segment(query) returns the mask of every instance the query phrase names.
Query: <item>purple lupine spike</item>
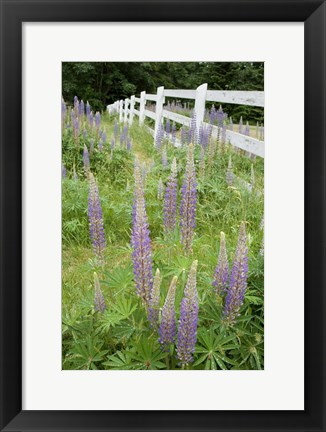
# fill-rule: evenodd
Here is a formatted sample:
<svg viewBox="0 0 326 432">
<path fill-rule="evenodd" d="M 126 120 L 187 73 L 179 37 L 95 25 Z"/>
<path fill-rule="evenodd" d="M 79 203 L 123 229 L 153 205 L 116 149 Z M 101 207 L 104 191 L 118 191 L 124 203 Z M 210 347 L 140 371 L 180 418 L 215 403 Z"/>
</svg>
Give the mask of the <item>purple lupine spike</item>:
<svg viewBox="0 0 326 432">
<path fill-rule="evenodd" d="M 121 147 L 124 141 L 124 135 L 122 131 L 120 129 L 120 145 Z"/>
<path fill-rule="evenodd" d="M 232 164 L 231 155 L 229 158 L 228 167 L 226 173 L 226 181 L 229 187 L 233 185 L 234 176 L 232 168 Z"/>
<path fill-rule="evenodd" d="M 164 187 L 162 179 L 160 177 L 158 184 L 158 189 L 157 198 L 160 200 L 164 199 L 163 198 L 163 191 Z"/>
<path fill-rule="evenodd" d="M 176 126 L 174 121 L 172 124 L 172 144 L 175 145 L 176 141 Z"/>
<path fill-rule="evenodd" d="M 95 123 L 97 130 L 99 130 L 101 121 L 101 116 L 99 112 L 97 111 L 95 115 Z"/>
<path fill-rule="evenodd" d="M 93 112 L 90 112 L 89 119 L 90 128 L 93 129 L 94 121 L 94 119 Z"/>
<path fill-rule="evenodd" d="M 168 167 L 167 152 L 165 146 L 162 151 L 162 164 L 164 168 L 167 168 Z"/>
<path fill-rule="evenodd" d="M 92 155 L 94 151 L 94 140 L 92 137 L 90 140 L 90 155 Z"/>
<path fill-rule="evenodd" d="M 166 233 L 168 233 L 174 230 L 176 226 L 177 197 L 177 167 L 176 158 L 174 158 L 171 165 L 171 172 L 167 184 L 164 201 L 164 229 Z"/>
<path fill-rule="evenodd" d="M 170 120 L 171 119 L 167 118 L 166 123 L 166 131 L 165 131 L 168 137 L 170 135 L 171 129 L 171 125 Z"/>
<path fill-rule="evenodd" d="M 238 129 L 238 131 L 240 134 L 243 133 L 243 124 L 242 115 L 240 118 Z"/>
<path fill-rule="evenodd" d="M 79 136 L 79 121 L 78 117 L 75 117 L 74 119 L 73 126 L 74 139 L 77 143 Z"/>
<path fill-rule="evenodd" d="M 213 125 L 216 119 L 217 113 L 216 115 L 216 110 L 214 104 L 213 104 L 210 111 L 209 118 L 209 122 L 212 126 Z"/>
<path fill-rule="evenodd" d="M 224 121 L 222 127 L 221 139 L 222 145 L 224 145 L 226 141 L 226 124 Z"/>
<path fill-rule="evenodd" d="M 229 130 L 232 131 L 233 131 L 233 124 L 232 117 L 230 117 L 229 122 Z"/>
<path fill-rule="evenodd" d="M 135 184 L 134 201 L 132 214 L 133 218 L 131 244 L 133 248 L 132 256 L 134 272 L 134 277 L 137 293 L 147 307 L 148 307 L 151 296 L 153 284 L 152 263 L 152 256 L 150 234 L 147 217 L 143 183 L 142 174 L 138 161 L 136 161 L 134 170 Z"/>
<path fill-rule="evenodd" d="M 177 356 L 183 368 L 193 361 L 193 355 L 195 348 L 197 337 L 198 312 L 199 308 L 198 301 L 198 295 L 196 285 L 196 275 L 198 262 L 196 259 L 192 264 L 190 269 L 188 278 L 184 292 L 184 296 L 181 302 L 180 309 L 180 315 L 178 333 L 177 352 Z"/>
<path fill-rule="evenodd" d="M 155 139 L 155 146 L 157 150 L 160 150 L 162 143 L 164 135 L 164 129 L 162 123 L 160 123 L 158 127 L 157 133 Z"/>
<path fill-rule="evenodd" d="M 248 122 L 247 120 L 244 132 L 244 135 L 249 136 L 250 136 L 250 127 Z"/>
<path fill-rule="evenodd" d="M 195 110 L 193 110 L 191 118 L 191 124 L 189 132 L 189 143 L 197 143 L 198 139 L 197 132 L 197 123 L 196 114 Z"/>
<path fill-rule="evenodd" d="M 116 140 L 117 138 L 119 130 L 119 127 L 117 122 L 115 118 L 114 125 L 114 136 Z"/>
<path fill-rule="evenodd" d="M 88 150 L 86 146 L 86 144 L 84 144 L 83 157 L 84 168 L 86 175 L 88 174 L 90 167 L 90 159 Z"/>
<path fill-rule="evenodd" d="M 63 98 L 62 97 L 61 110 L 62 127 L 62 132 L 64 129 L 64 124 L 66 119 L 67 109 L 66 104 Z"/>
<path fill-rule="evenodd" d="M 78 98 L 75 94 L 74 99 L 74 107 L 78 102 Z"/>
<path fill-rule="evenodd" d="M 101 289 L 99 280 L 98 276 L 96 272 L 94 272 L 94 310 L 102 313 L 106 310 L 106 305 L 103 293 Z"/>
<path fill-rule="evenodd" d="M 126 147 L 128 151 L 131 151 L 132 146 L 132 142 L 130 137 L 128 135 L 127 140 L 127 142 Z"/>
<path fill-rule="evenodd" d="M 87 100 L 86 107 L 86 114 L 87 118 L 89 118 L 91 113 L 91 108 L 89 103 Z"/>
<path fill-rule="evenodd" d="M 196 181 L 196 173 L 194 163 L 194 147 L 191 142 L 188 149 L 186 168 L 181 191 L 180 218 L 181 242 L 186 253 L 191 252 L 194 233 L 194 230 L 196 226 L 196 202 L 197 198 L 196 189 L 197 186 Z"/>
<path fill-rule="evenodd" d="M 159 315 L 160 299 L 160 289 L 162 278 L 159 269 L 157 269 L 154 278 L 153 287 L 151 295 L 149 307 L 148 312 L 148 318 L 150 322 L 152 328 L 156 328 L 158 324 Z"/>
<path fill-rule="evenodd" d="M 85 106 L 83 101 L 82 99 L 79 105 L 79 116 L 83 116 L 85 111 Z"/>
<path fill-rule="evenodd" d="M 103 262 L 104 256 L 104 251 L 106 247 L 106 243 L 104 229 L 102 210 L 97 184 L 94 177 L 92 173 L 89 173 L 89 183 L 88 206 L 88 213 L 90 232 L 90 236 L 95 256 L 100 261 L 98 262 Z"/>
<path fill-rule="evenodd" d="M 65 179 L 67 175 L 66 168 L 63 162 L 62 165 L 62 178 Z"/>
<path fill-rule="evenodd" d="M 98 148 L 99 152 L 102 152 L 103 148 L 103 143 L 101 137 L 98 143 Z"/>
<path fill-rule="evenodd" d="M 225 238 L 225 234 L 221 231 L 220 240 L 220 247 L 218 261 L 215 271 L 214 275 L 214 279 L 212 284 L 215 288 L 216 294 L 219 296 L 225 293 L 227 289 L 227 285 L 229 274 L 229 267 L 227 254 Z"/>
<path fill-rule="evenodd" d="M 217 112 L 217 122 L 219 127 L 222 127 L 224 119 L 224 113 L 222 107 L 223 106 L 220 106 Z"/>
<path fill-rule="evenodd" d="M 102 134 L 101 138 L 102 138 L 103 145 L 105 145 L 107 140 L 107 135 L 105 131 L 103 131 Z"/>
<path fill-rule="evenodd" d="M 111 140 L 111 146 L 110 147 L 111 151 L 113 151 L 115 146 L 115 140 L 113 137 Z"/>
<path fill-rule="evenodd" d="M 224 320 L 229 324 L 235 324 L 237 316 L 239 316 L 239 311 L 243 303 L 244 298 L 247 285 L 248 265 L 248 252 L 245 222 L 241 222 L 237 247 L 230 277 L 229 286 L 226 297 L 224 311 Z"/>
<path fill-rule="evenodd" d="M 163 350 L 168 352 L 169 348 L 169 345 L 174 344 L 176 337 L 176 329 L 175 306 L 175 297 L 177 282 L 177 276 L 174 276 L 171 282 L 162 311 L 162 317 L 159 329 L 159 341 Z"/>
</svg>

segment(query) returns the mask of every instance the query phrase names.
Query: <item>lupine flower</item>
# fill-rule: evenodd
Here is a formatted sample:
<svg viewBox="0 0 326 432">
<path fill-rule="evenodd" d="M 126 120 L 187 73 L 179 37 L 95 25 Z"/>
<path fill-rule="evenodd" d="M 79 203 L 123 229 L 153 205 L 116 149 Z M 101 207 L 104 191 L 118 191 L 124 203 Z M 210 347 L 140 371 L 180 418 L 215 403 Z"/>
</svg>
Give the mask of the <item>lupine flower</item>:
<svg viewBox="0 0 326 432">
<path fill-rule="evenodd" d="M 83 116 L 85 111 L 85 106 L 83 101 L 82 99 L 79 105 L 79 116 Z"/>
<path fill-rule="evenodd" d="M 92 137 L 90 140 L 90 155 L 92 155 L 94 151 L 94 140 Z"/>
<path fill-rule="evenodd" d="M 92 173 L 89 173 L 89 183 L 88 206 L 88 214 L 90 230 L 90 236 L 93 248 L 95 255 L 101 263 L 103 260 L 103 256 L 106 245 L 103 220 L 102 209 L 100 201 L 99 193 L 97 185 L 94 177 Z"/>
<path fill-rule="evenodd" d="M 224 122 L 222 127 L 222 131 L 221 138 L 222 145 L 223 147 L 226 141 L 226 123 Z"/>
<path fill-rule="evenodd" d="M 174 158 L 171 165 L 171 172 L 168 180 L 166 189 L 165 193 L 164 206 L 164 228 L 165 232 L 170 232 L 174 230 L 176 225 L 177 198 L 177 167 L 176 158 Z"/>
<path fill-rule="evenodd" d="M 171 124 L 169 118 L 167 118 L 166 123 L 166 132 L 167 136 L 169 136 L 171 131 Z"/>
<path fill-rule="evenodd" d="M 198 262 L 197 260 L 192 263 L 184 292 L 184 296 L 181 302 L 180 309 L 180 315 L 178 333 L 177 352 L 177 356 L 183 368 L 193 361 L 193 354 L 195 350 L 195 346 L 197 337 L 198 311 L 199 308 L 198 303 L 198 295 L 196 285 L 196 275 Z"/>
<path fill-rule="evenodd" d="M 102 313 L 105 311 L 106 307 L 104 296 L 100 286 L 100 284 L 98 276 L 96 272 L 94 272 L 94 292 L 95 290 L 94 297 L 94 310 Z"/>
<path fill-rule="evenodd" d="M 250 127 L 248 122 L 247 120 L 245 129 L 244 133 L 246 136 L 250 136 Z"/>
<path fill-rule="evenodd" d="M 189 132 L 189 143 L 194 142 L 192 143 L 197 143 L 198 139 L 197 132 L 197 127 L 196 114 L 195 110 L 193 110 L 191 118 L 191 124 Z"/>
<path fill-rule="evenodd" d="M 164 168 L 167 168 L 168 167 L 168 163 L 167 156 L 166 148 L 164 147 L 162 151 L 162 164 Z"/>
<path fill-rule="evenodd" d="M 62 132 L 64 129 L 64 122 L 65 124 L 66 115 L 67 111 L 66 104 L 62 98 L 61 109 L 62 125 Z"/>
<path fill-rule="evenodd" d="M 194 154 L 193 156 L 194 149 L 193 144 L 190 144 L 188 149 L 186 169 L 182 186 L 181 193 L 180 216 L 181 242 L 186 252 L 191 252 L 192 244 L 196 222 L 196 175 L 194 163 Z"/>
<path fill-rule="evenodd" d="M 88 150 L 86 146 L 86 144 L 84 144 L 83 159 L 85 173 L 88 174 L 90 167 L 90 159 Z"/>
<path fill-rule="evenodd" d="M 163 183 L 161 178 L 160 177 L 158 184 L 158 191 L 157 198 L 160 200 L 164 199 L 163 198 L 163 190 L 164 188 Z"/>
<path fill-rule="evenodd" d="M 241 134 L 243 131 L 243 122 L 242 117 L 241 115 L 238 128 L 238 132 Z"/>
<path fill-rule="evenodd" d="M 62 162 L 62 178 L 65 179 L 66 177 L 67 172 L 66 174 L 66 168 L 64 164 Z"/>
<path fill-rule="evenodd" d="M 157 269 L 156 272 L 154 279 L 153 285 L 148 312 L 148 317 L 151 324 L 151 327 L 155 328 L 158 324 L 159 315 L 160 297 L 160 289 L 162 278 L 159 269 Z"/>
<path fill-rule="evenodd" d="M 209 121 L 211 125 L 213 125 L 215 121 L 216 117 L 216 110 L 214 105 L 212 105 L 209 116 Z"/>
<path fill-rule="evenodd" d="M 217 116 L 218 126 L 221 127 L 222 127 L 224 119 L 224 113 L 222 107 L 223 106 L 220 106 L 218 111 L 217 112 Z"/>
<path fill-rule="evenodd" d="M 132 147 L 132 143 L 130 137 L 127 137 L 127 142 L 126 147 L 128 151 L 130 151 Z"/>
<path fill-rule="evenodd" d="M 89 118 L 91 113 L 91 110 L 89 102 L 87 100 L 86 107 L 86 114 L 87 118 Z"/>
<path fill-rule="evenodd" d="M 245 293 L 247 285 L 248 263 L 248 253 L 246 233 L 245 222 L 241 222 L 237 247 L 230 277 L 229 286 L 226 298 L 224 310 L 224 318 L 227 323 L 234 324 L 239 313 L 239 311 L 243 303 Z"/>
<path fill-rule="evenodd" d="M 106 144 L 107 136 L 105 131 L 103 131 L 102 134 L 101 139 L 102 137 L 102 141 L 104 145 Z"/>
<path fill-rule="evenodd" d="M 219 296 L 225 293 L 227 289 L 227 285 L 229 274 L 229 268 L 227 254 L 225 239 L 225 234 L 221 231 L 220 242 L 220 247 L 218 261 L 215 271 L 214 276 L 214 280 L 212 284 L 215 287 L 216 293 Z"/>
<path fill-rule="evenodd" d="M 90 112 L 89 119 L 90 128 L 92 129 L 94 124 L 94 121 L 93 112 Z"/>
<path fill-rule="evenodd" d="M 79 121 L 78 117 L 75 117 L 73 123 L 73 128 L 74 138 L 77 143 L 79 136 Z"/>
<path fill-rule="evenodd" d="M 155 139 L 155 145 L 158 151 L 161 147 L 164 136 L 164 129 L 162 124 L 160 123 L 158 127 L 157 133 Z"/>
<path fill-rule="evenodd" d="M 98 149 L 101 153 L 103 149 L 103 143 L 101 137 L 98 143 Z"/>
<path fill-rule="evenodd" d="M 233 131 L 233 124 L 232 117 L 230 117 L 229 124 L 229 130 L 232 131 Z"/>
<path fill-rule="evenodd" d="M 113 151 L 115 146 L 115 140 L 116 139 L 112 138 L 111 143 L 111 148 L 110 146 L 111 151 Z"/>
<path fill-rule="evenodd" d="M 95 123 L 97 130 L 99 130 L 101 121 L 101 117 L 99 112 L 97 111 L 95 115 Z"/>
<path fill-rule="evenodd" d="M 175 306 L 175 297 L 177 281 L 177 276 L 174 276 L 171 282 L 164 305 L 162 311 L 162 317 L 159 329 L 159 341 L 161 345 L 163 350 L 168 351 L 169 345 L 174 343 L 176 338 L 176 329 Z"/>
<path fill-rule="evenodd" d="M 175 145 L 176 141 L 176 126 L 174 121 L 172 124 L 172 144 Z"/>
<path fill-rule="evenodd" d="M 152 256 L 150 234 L 147 217 L 143 183 L 142 176 L 138 161 L 136 161 L 134 173 L 135 179 L 135 186 L 133 210 L 133 220 L 131 244 L 133 248 L 132 256 L 134 271 L 134 278 L 136 286 L 136 290 L 138 295 L 143 301 L 146 306 L 148 306 L 151 296 L 153 284 L 152 265 Z"/>
<path fill-rule="evenodd" d="M 115 119 L 114 124 L 114 135 L 115 139 L 117 138 L 119 129 L 117 121 Z"/>
<path fill-rule="evenodd" d="M 233 183 L 234 176 L 232 168 L 232 162 L 231 157 L 230 155 L 229 160 L 228 167 L 226 173 L 226 181 L 229 186 L 231 186 Z"/>
</svg>

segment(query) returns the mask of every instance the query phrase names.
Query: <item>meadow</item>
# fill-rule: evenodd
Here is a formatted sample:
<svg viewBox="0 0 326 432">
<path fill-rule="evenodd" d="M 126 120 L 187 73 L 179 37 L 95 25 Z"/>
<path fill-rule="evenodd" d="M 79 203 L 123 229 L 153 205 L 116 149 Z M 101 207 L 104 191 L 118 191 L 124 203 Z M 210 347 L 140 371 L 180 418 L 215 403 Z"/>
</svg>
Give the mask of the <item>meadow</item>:
<svg viewBox="0 0 326 432">
<path fill-rule="evenodd" d="M 138 118 L 130 125 L 118 122 L 118 116 L 92 112 L 90 107 L 76 98 L 72 103 L 62 102 L 62 368 L 70 370 L 82 369 L 133 370 L 173 369 L 180 370 L 261 370 L 264 366 L 264 160 L 231 147 L 223 138 L 223 131 L 232 125 L 225 114 L 218 119 L 218 110 L 207 111 L 207 120 L 220 125 L 219 139 L 210 138 L 209 129 L 182 128 L 168 121 L 163 124 L 155 142 L 145 126 L 138 126 Z M 244 120 L 243 133 L 257 134 L 256 122 L 250 120 L 246 128 Z"/>
</svg>

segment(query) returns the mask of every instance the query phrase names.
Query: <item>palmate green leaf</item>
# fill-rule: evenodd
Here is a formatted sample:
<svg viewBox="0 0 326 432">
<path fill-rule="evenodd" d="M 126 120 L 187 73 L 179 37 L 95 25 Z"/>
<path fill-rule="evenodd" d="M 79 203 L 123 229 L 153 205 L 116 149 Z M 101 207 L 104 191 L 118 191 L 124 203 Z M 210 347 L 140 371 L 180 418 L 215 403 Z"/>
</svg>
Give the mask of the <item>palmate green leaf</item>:
<svg viewBox="0 0 326 432">
<path fill-rule="evenodd" d="M 113 269 L 111 273 L 105 272 L 106 279 L 102 281 L 102 283 L 108 285 L 113 294 L 114 297 L 117 297 L 121 292 L 125 292 L 133 286 L 133 274 L 131 266 L 129 266 L 124 268 L 120 267 Z"/>
<path fill-rule="evenodd" d="M 124 320 L 124 318 L 121 314 L 114 312 L 111 310 L 105 310 L 104 313 L 99 316 L 99 323 L 100 321 L 99 328 L 101 333 L 105 333 L 109 331 L 111 327 L 115 326 L 123 320 Z"/>
<path fill-rule="evenodd" d="M 117 370 L 128 370 L 133 368 L 133 367 L 131 363 L 131 357 L 130 353 L 126 352 L 117 351 L 114 355 L 109 356 L 109 360 L 105 362 L 102 363 L 103 365 L 108 367 L 108 369 Z"/>
<path fill-rule="evenodd" d="M 75 342 L 68 354 L 66 360 L 74 364 L 76 369 L 97 369 L 98 367 L 97 363 L 102 362 L 106 355 L 108 351 L 106 350 L 101 350 L 103 343 L 97 339 L 90 336 L 89 335 L 86 339 Z"/>
<path fill-rule="evenodd" d="M 152 340 L 144 337 L 136 344 L 134 351 L 130 352 L 131 357 L 133 362 L 133 369 L 142 370 L 149 370 L 162 369 L 166 367 L 165 363 L 161 361 L 167 357 L 167 353 L 163 352 L 162 351 L 157 341 Z"/>
<path fill-rule="evenodd" d="M 116 304 L 112 304 L 112 308 L 124 319 L 126 319 L 137 309 L 138 305 L 134 300 L 132 297 L 128 298 L 123 297 L 119 297 L 116 302 Z"/>
</svg>

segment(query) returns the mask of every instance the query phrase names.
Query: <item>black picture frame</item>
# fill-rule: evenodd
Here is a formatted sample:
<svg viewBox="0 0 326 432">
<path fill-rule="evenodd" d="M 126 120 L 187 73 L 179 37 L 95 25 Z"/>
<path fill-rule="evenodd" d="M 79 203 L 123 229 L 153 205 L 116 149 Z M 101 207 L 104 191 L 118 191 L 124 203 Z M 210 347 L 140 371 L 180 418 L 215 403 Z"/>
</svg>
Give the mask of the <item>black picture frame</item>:
<svg viewBox="0 0 326 432">
<path fill-rule="evenodd" d="M 1 200 L 0 225 L 1 229 L 0 268 L 1 285 L 0 334 L 0 430 L 7 431 L 162 431 L 326 431 L 326 352 L 325 237 L 325 64 L 326 6 L 324 1 L 316 0 L 201 0 L 168 1 L 52 0 L 0 0 L 1 28 L 1 153 L 0 160 Z M 22 123 L 22 22 L 83 22 L 112 21 L 148 21 L 293 22 L 304 22 L 305 78 L 305 281 L 305 411 L 105 411 L 22 411 Z"/>
</svg>

